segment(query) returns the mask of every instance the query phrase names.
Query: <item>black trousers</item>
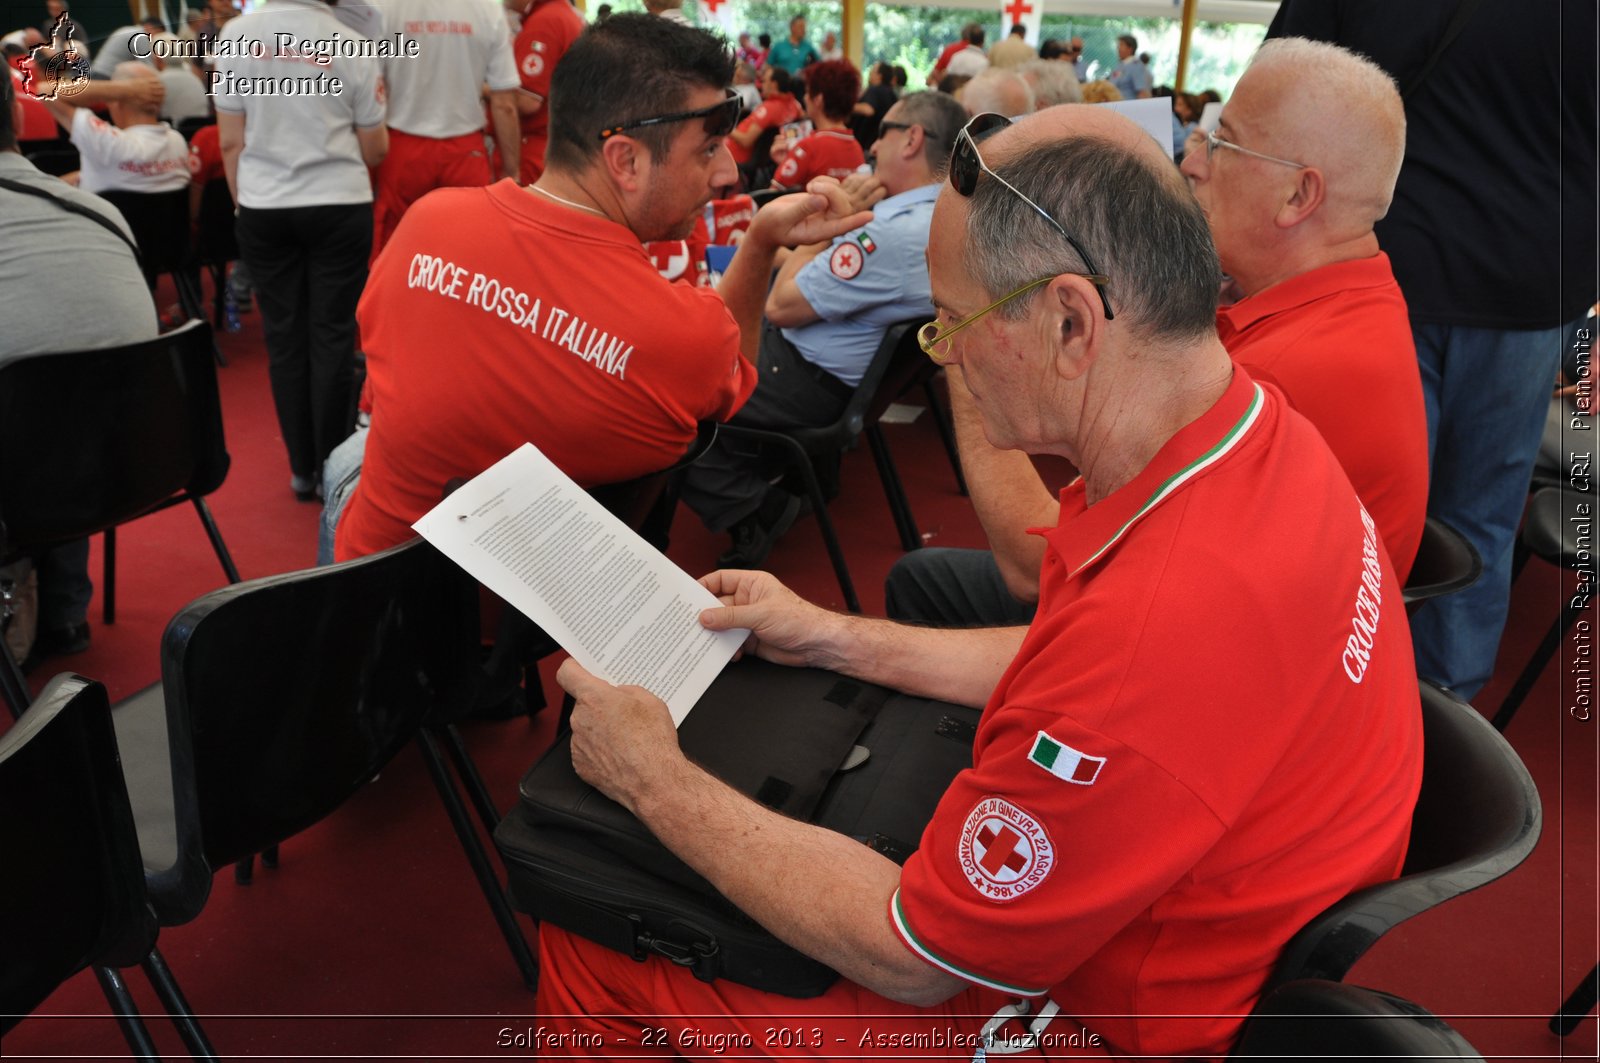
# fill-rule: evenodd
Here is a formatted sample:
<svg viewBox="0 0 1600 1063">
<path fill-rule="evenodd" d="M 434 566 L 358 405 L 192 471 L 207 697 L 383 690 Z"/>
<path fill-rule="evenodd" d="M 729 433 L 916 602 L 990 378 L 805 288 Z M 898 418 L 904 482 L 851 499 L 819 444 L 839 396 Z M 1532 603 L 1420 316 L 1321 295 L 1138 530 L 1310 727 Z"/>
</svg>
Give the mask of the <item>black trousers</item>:
<svg viewBox="0 0 1600 1063">
<path fill-rule="evenodd" d="M 271 388 L 291 470 L 296 477 L 314 480 L 330 451 L 351 433 L 357 303 L 366 281 L 374 227 L 371 203 L 270 209 L 240 208 L 235 230 L 242 257 L 253 276 L 268 351 Z"/>
<path fill-rule="evenodd" d="M 817 368 L 805 360 L 776 327 L 763 320 L 758 356 L 759 382 L 744 406 L 729 419 L 729 423 L 776 430 L 827 425 L 838 418 L 848 403 L 853 389 L 834 378 L 819 381 Z M 686 470 L 681 499 L 714 532 L 724 532 L 758 508 L 768 487 L 760 457 L 746 441 L 731 442 L 720 435 L 709 450 Z"/>
</svg>

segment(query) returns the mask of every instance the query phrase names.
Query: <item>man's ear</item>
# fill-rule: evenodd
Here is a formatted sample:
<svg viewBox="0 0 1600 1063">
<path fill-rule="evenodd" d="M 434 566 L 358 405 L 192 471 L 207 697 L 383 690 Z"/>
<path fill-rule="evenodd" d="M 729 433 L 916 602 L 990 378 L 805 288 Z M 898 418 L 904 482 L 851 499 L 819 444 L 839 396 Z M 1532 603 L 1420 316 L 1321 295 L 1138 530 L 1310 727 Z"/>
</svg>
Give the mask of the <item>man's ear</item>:
<svg viewBox="0 0 1600 1063">
<path fill-rule="evenodd" d="M 1056 372 L 1066 380 L 1078 379 L 1086 374 L 1097 357 L 1104 340 L 1107 325 L 1097 287 L 1086 278 L 1073 274 L 1061 274 L 1047 285 L 1042 297 L 1048 340 L 1054 347 Z"/>
<path fill-rule="evenodd" d="M 649 155 L 648 151 L 632 138 L 625 135 L 616 135 L 607 139 L 602 146 L 601 158 L 606 172 L 616 186 L 623 192 L 636 192 L 642 187 L 644 171 Z"/>
<path fill-rule="evenodd" d="M 1276 225 L 1281 228 L 1290 228 L 1310 218 L 1325 202 L 1327 193 L 1325 177 L 1317 167 L 1306 167 L 1299 171 L 1290 196 L 1280 207 L 1274 219 Z"/>
</svg>

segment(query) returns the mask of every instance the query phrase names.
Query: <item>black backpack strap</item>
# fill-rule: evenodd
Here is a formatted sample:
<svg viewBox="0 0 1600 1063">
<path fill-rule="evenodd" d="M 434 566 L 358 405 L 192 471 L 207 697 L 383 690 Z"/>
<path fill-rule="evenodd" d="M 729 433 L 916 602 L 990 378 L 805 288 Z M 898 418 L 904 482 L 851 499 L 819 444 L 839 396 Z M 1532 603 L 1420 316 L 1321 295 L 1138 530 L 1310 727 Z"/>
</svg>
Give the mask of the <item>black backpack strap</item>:
<svg viewBox="0 0 1600 1063">
<path fill-rule="evenodd" d="M 144 272 L 142 257 L 136 244 L 123 230 L 101 214 L 80 204 L 55 195 L 36 186 L 0 177 L 0 188 L 48 200 L 65 210 L 89 219 L 112 233 L 130 249 L 141 272 Z"/>
</svg>

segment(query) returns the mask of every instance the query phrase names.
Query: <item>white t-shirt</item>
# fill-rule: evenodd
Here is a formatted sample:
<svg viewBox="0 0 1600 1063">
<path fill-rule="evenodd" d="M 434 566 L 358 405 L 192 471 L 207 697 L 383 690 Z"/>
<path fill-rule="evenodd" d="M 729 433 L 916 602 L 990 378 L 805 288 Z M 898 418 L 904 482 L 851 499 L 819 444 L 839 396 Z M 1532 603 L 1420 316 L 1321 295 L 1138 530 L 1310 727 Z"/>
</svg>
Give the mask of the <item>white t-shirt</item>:
<svg viewBox="0 0 1600 1063">
<path fill-rule="evenodd" d="M 484 128 L 484 114 L 480 91 L 485 82 L 493 92 L 517 89 L 521 82 L 513 58 L 511 40 L 502 7 L 491 0 L 380 0 L 384 35 L 391 39 L 397 35 L 418 42 L 417 58 L 397 57 L 382 63 L 388 90 L 388 126 L 411 135 L 441 139 L 467 134 Z"/>
<path fill-rule="evenodd" d="M 981 73 L 989 67 L 990 61 L 982 49 L 971 45 L 952 56 L 946 67 L 946 75 L 952 75 L 973 77 Z"/>
<path fill-rule="evenodd" d="M 143 193 L 167 192 L 186 187 L 189 181 L 187 144 L 181 135 L 164 123 L 144 124 L 120 129 L 96 117 L 88 109 L 80 108 L 74 112 L 70 140 L 80 153 L 81 159 L 79 187 L 85 192 L 123 191 Z"/>
<path fill-rule="evenodd" d="M 217 59 L 210 86 L 218 112 L 245 116 L 244 146 L 237 163 L 239 205 L 259 210 L 372 202 L 371 184 L 355 131 L 380 126 L 384 120 L 384 93 L 379 60 L 368 55 L 318 54 L 318 48 L 358 47 L 368 42 L 335 19 L 328 7 L 317 0 L 268 0 L 258 10 L 229 21 L 216 38 Z M 281 50 L 277 34 L 287 34 L 294 45 Z M 257 92 L 258 83 L 271 91 Z"/>
</svg>

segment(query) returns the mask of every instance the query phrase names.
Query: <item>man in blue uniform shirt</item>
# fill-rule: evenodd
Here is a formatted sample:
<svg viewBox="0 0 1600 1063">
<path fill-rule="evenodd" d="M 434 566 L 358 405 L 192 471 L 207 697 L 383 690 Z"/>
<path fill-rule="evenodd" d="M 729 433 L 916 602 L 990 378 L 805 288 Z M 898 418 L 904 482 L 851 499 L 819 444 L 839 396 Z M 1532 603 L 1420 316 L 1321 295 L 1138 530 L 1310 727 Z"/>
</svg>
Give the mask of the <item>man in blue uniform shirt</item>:
<svg viewBox="0 0 1600 1063">
<path fill-rule="evenodd" d="M 924 255 L 931 216 L 955 138 L 967 119 L 963 107 L 947 94 L 925 92 L 908 95 L 888 110 L 872 152 L 877 164 L 874 176 L 850 183 L 867 203 L 879 196 L 872 222 L 830 242 L 796 248 L 779 271 L 768 296 L 759 356 L 760 383 L 731 423 L 775 429 L 825 425 L 839 417 L 891 324 L 933 314 Z M 734 544 L 718 561 L 722 567 L 758 567 L 798 514 L 801 499 L 766 482 L 756 461 L 720 442 L 689 469 L 681 497 L 714 532 L 730 531 Z"/>
</svg>

